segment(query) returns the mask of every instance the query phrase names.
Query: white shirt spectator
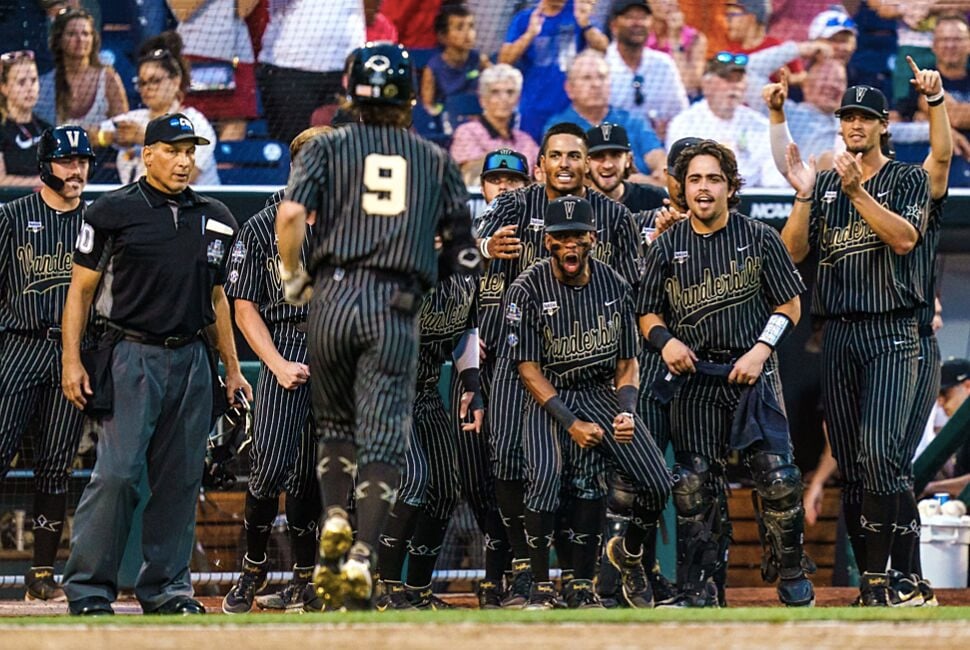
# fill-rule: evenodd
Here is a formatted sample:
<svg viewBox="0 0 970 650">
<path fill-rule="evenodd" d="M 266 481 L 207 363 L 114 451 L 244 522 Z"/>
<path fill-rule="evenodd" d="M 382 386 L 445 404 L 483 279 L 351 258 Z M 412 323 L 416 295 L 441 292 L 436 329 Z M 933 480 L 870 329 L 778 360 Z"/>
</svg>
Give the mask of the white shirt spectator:
<svg viewBox="0 0 970 650">
<path fill-rule="evenodd" d="M 606 60 L 610 70 L 611 88 L 610 103 L 613 107 L 622 109 L 634 115 L 640 115 L 653 123 L 669 121 L 688 106 L 687 95 L 675 63 L 668 54 L 647 48 L 643 50 L 640 63 L 636 71 L 629 68 L 619 54 L 616 43 L 611 43 L 606 52 Z M 642 100 L 638 105 L 636 84 L 638 84 Z"/>
<path fill-rule="evenodd" d="M 677 140 L 686 137 L 696 137 L 715 140 L 731 148 L 738 160 L 739 171 L 747 187 L 788 187 L 788 183 L 775 167 L 770 147 L 768 119 L 747 106 L 738 106 L 729 120 L 719 118 L 710 109 L 706 99 L 694 104 L 671 120 L 668 126 L 666 137 L 667 149 Z"/>
<path fill-rule="evenodd" d="M 202 7 L 187 20 L 179 24 L 176 30 L 184 42 L 183 54 L 201 56 L 224 61 L 231 61 L 236 58 L 243 63 L 254 63 L 254 52 L 246 23 L 237 17 L 236 4 L 233 0 L 206 0 Z"/>
<path fill-rule="evenodd" d="M 289 0 L 285 2 L 271 3 L 273 9 L 278 4 L 283 6 L 272 13 L 262 41 L 263 46 L 258 57 L 259 62 L 283 68 L 296 69 L 312 72 L 326 72 L 343 70 L 347 55 L 354 49 L 363 45 L 365 41 L 366 27 L 362 2 L 358 0 Z"/>
</svg>

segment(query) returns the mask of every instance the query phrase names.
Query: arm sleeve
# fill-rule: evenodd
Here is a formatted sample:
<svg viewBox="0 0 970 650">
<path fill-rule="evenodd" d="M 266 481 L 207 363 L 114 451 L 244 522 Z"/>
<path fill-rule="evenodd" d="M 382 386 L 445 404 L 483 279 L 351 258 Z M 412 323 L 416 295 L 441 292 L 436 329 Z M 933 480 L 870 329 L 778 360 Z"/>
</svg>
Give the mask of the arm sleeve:
<svg viewBox="0 0 970 650">
<path fill-rule="evenodd" d="M 475 275 L 481 272 L 481 261 L 471 223 L 471 216 L 468 204 L 468 195 L 458 166 L 442 152 L 445 163 L 445 169 L 442 187 L 442 207 L 439 231 L 443 245 L 439 258 L 439 281 L 453 274 L 468 275 Z"/>
<path fill-rule="evenodd" d="M 263 272 L 270 272 L 266 267 L 267 258 L 265 250 L 259 245 L 251 219 L 240 231 L 231 249 L 226 293 L 229 298 L 245 300 L 254 303 L 259 306 L 264 306 L 269 302 L 262 276 Z"/>
<path fill-rule="evenodd" d="M 535 304 L 522 282 L 516 282 L 510 287 L 506 298 L 504 318 L 505 328 L 508 344 L 509 358 L 516 362 L 531 361 L 541 363 L 541 339 L 540 324 Z"/>
<path fill-rule="evenodd" d="M 284 194 L 285 198 L 301 204 L 308 212 L 318 209 L 319 199 L 325 185 L 325 175 L 328 164 L 325 148 L 318 137 L 306 143 L 293 163 L 287 186 Z"/>
<path fill-rule="evenodd" d="M 747 67 L 747 71 L 749 78 L 753 75 L 767 79 L 770 75 L 790 61 L 799 57 L 798 45 L 793 41 L 788 41 L 784 43 L 749 54 L 749 59 Z"/>
<path fill-rule="evenodd" d="M 775 307 L 786 303 L 806 290 L 804 283 L 778 233 L 772 228 L 768 226 L 763 226 L 763 245 L 762 256 L 763 260 L 762 275 L 763 291 L 769 303 Z"/>
<path fill-rule="evenodd" d="M 783 175 L 787 172 L 788 167 L 786 157 L 787 147 L 793 140 L 787 121 L 779 124 L 769 123 L 769 135 L 772 157 L 777 170 Z"/>
</svg>

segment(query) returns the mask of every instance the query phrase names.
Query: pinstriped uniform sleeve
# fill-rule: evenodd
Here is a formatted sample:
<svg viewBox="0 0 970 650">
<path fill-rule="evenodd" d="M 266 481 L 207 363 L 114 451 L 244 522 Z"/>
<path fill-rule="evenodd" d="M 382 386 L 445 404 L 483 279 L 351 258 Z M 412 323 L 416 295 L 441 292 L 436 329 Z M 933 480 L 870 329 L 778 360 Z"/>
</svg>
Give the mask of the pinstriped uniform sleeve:
<svg viewBox="0 0 970 650">
<path fill-rule="evenodd" d="M 927 223 L 929 199 L 928 178 L 927 172 L 917 165 L 911 165 L 901 173 L 897 184 L 890 196 L 889 209 L 911 223 L 921 235 L 925 232 Z"/>
<path fill-rule="evenodd" d="M 631 287 L 635 288 L 639 285 L 644 251 L 635 220 L 632 214 L 626 207 L 621 205 L 617 219 L 619 231 L 617 238 L 619 250 L 615 268 L 620 275 Z"/>
<path fill-rule="evenodd" d="M 772 228 L 765 226 L 763 232 L 762 256 L 763 260 L 762 277 L 763 292 L 770 304 L 776 307 L 789 301 L 804 292 L 806 288 L 779 234 Z"/>
<path fill-rule="evenodd" d="M 244 225 L 231 249 L 228 279 L 225 291 L 230 298 L 249 301 L 261 306 L 269 302 L 262 275 L 266 270 L 266 252 L 260 245 L 251 219 Z"/>
<path fill-rule="evenodd" d="M 497 230 L 506 225 L 519 223 L 521 207 L 518 197 L 519 192 L 505 192 L 496 198 L 491 209 L 486 211 L 482 216 L 479 226 L 478 237 L 492 237 Z M 516 234 L 521 237 L 521 232 Z"/>
<path fill-rule="evenodd" d="M 624 296 L 622 302 L 623 306 L 622 317 L 622 329 L 619 342 L 618 357 L 622 359 L 628 359 L 637 357 L 640 351 L 640 333 L 636 316 L 633 293 L 630 287 L 624 286 Z"/>
<path fill-rule="evenodd" d="M 662 238 L 654 242 L 647 250 L 644 273 L 641 279 L 637 296 L 636 307 L 636 313 L 642 315 L 650 313 L 663 314 L 666 300 L 664 287 L 665 279 L 665 268 Z"/>
<path fill-rule="evenodd" d="M 439 224 L 439 233 L 442 239 L 443 247 L 439 257 L 439 281 L 453 273 L 464 274 L 477 274 L 480 270 L 480 263 L 474 268 L 467 268 L 460 263 L 460 256 L 471 250 L 477 258 L 477 250 L 468 203 L 469 199 L 466 187 L 457 164 L 442 152 L 445 163 L 441 212 Z"/>
<path fill-rule="evenodd" d="M 318 210 L 319 206 L 321 193 L 325 190 L 327 169 L 329 164 L 327 149 L 321 136 L 311 140 L 302 148 L 293 165 L 284 195 L 285 199 L 300 203 L 308 211 Z"/>
<path fill-rule="evenodd" d="M 5 208 L 0 206 L 0 299 L 4 296 L 6 292 L 7 275 L 8 269 L 12 263 L 13 253 L 12 236 L 9 211 Z"/>
<path fill-rule="evenodd" d="M 541 362 L 541 333 L 537 305 L 524 283 L 516 281 L 509 289 L 506 299 L 504 318 L 506 335 L 508 339 L 508 354 L 510 359 L 519 362 L 529 361 Z"/>
</svg>

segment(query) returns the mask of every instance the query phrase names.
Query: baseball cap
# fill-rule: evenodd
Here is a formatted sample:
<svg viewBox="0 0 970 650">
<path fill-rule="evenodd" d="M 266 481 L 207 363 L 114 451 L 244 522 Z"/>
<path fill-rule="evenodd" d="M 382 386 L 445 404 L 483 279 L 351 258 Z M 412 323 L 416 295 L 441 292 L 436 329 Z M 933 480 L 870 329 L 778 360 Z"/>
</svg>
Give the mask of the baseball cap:
<svg viewBox="0 0 970 650">
<path fill-rule="evenodd" d="M 671 146 L 667 158 L 667 164 L 668 172 L 672 174 L 678 158 L 683 151 L 689 147 L 699 144 L 704 139 L 695 137 L 686 137 L 675 141 Z"/>
<path fill-rule="evenodd" d="M 808 31 L 808 40 L 825 39 L 829 38 L 842 31 L 849 31 L 857 35 L 859 31 L 854 20 L 840 8 L 838 8 L 834 7 L 825 10 L 816 15 L 811 22 Z"/>
<path fill-rule="evenodd" d="M 622 125 L 605 122 L 597 126 L 592 127 L 585 133 L 588 141 L 588 153 L 592 154 L 603 151 L 615 150 L 626 151 L 631 151 L 630 141 L 626 130 Z"/>
<path fill-rule="evenodd" d="M 512 173 L 522 176 L 524 180 L 530 181 L 529 165 L 525 156 L 518 152 L 508 148 L 502 148 L 486 154 L 483 165 L 481 176 L 483 178 L 492 173 L 499 172 Z"/>
<path fill-rule="evenodd" d="M 588 201 L 580 197 L 572 196 L 564 196 L 550 202 L 545 209 L 544 218 L 545 233 L 585 231 L 592 232 L 596 231 L 595 221 L 591 206 Z"/>
<path fill-rule="evenodd" d="M 950 358 L 943 363 L 941 369 L 941 380 L 940 389 L 945 390 L 957 385 L 970 378 L 970 362 L 966 359 L 954 358 Z"/>
<path fill-rule="evenodd" d="M 731 73 L 736 71 L 745 72 L 749 57 L 745 54 L 737 54 L 726 51 L 719 52 L 707 62 L 705 73 L 713 73 L 719 76 L 726 77 Z"/>
<path fill-rule="evenodd" d="M 726 7 L 735 6 L 739 7 L 746 13 L 753 14 L 759 24 L 766 24 L 771 11 L 771 0 L 732 0 L 726 3 Z"/>
<path fill-rule="evenodd" d="M 652 14 L 652 11 L 647 1 L 648 0 L 615 0 L 611 7 L 610 16 L 615 17 L 621 15 L 630 8 L 635 7 L 642 7 L 648 14 Z"/>
<path fill-rule="evenodd" d="M 191 141 L 198 145 L 207 145 L 211 142 L 203 137 L 196 135 L 193 123 L 183 113 L 175 113 L 161 116 L 148 123 L 145 132 L 144 146 L 146 146 L 159 142 L 172 143 L 176 142 Z"/>
<path fill-rule="evenodd" d="M 863 84 L 850 87 L 844 93 L 840 107 L 835 113 L 837 117 L 851 110 L 860 110 L 883 120 L 887 120 L 889 116 L 887 99 L 881 91 L 873 87 Z"/>
</svg>

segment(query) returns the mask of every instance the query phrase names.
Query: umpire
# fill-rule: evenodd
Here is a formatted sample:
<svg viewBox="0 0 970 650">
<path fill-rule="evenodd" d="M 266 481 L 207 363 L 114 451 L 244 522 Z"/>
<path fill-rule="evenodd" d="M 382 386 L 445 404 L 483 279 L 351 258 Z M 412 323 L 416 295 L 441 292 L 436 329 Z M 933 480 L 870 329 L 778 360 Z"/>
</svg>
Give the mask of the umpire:
<svg viewBox="0 0 970 650">
<path fill-rule="evenodd" d="M 769 581 L 780 576 L 778 596 L 787 606 L 805 606 L 814 603 L 814 592 L 803 568 L 802 540 L 804 525 L 801 475 L 793 461 L 774 349 L 800 316 L 799 293 L 805 288 L 776 231 L 732 210 L 739 202 L 740 179 L 733 151 L 709 139 L 687 148 L 677 160 L 675 170 L 691 217 L 673 225 L 650 246 L 637 305 L 642 332 L 660 353 L 676 383 L 681 383 L 670 406 L 671 432 L 675 456 L 673 499 L 677 513 L 678 575 L 686 606 L 717 606 L 720 594 L 712 580 L 724 560 L 730 533 L 718 510 L 724 492 L 721 477 L 729 446 L 742 452 L 763 508 L 764 577 Z M 740 404 L 753 398 L 773 417 L 762 438 L 744 435 L 748 428 L 731 426 Z"/>
<path fill-rule="evenodd" d="M 816 173 L 814 161 L 802 165 L 796 145 L 789 145 L 787 177 L 796 191 L 795 203 L 781 236 L 796 262 L 802 261 L 813 248 L 820 258 L 812 303 L 812 315 L 824 320 L 822 336 L 823 403 L 832 450 L 843 476 L 842 502 L 850 540 L 862 576 L 860 591 L 862 605 L 887 606 L 900 602 L 885 571 L 897 533 L 897 514 L 912 488 L 906 426 L 916 398 L 920 344 L 917 309 L 934 298 L 927 295 L 915 250 L 925 233 L 930 196 L 926 170 L 890 159 L 882 150 L 888 143 L 888 104 L 882 93 L 868 85 L 849 87 L 837 112 L 846 151 L 835 156 L 834 169 Z"/>
<path fill-rule="evenodd" d="M 104 386 L 93 382 L 80 358 L 80 340 L 92 301 L 107 327 L 106 338 L 116 342 L 110 360 L 109 390 L 113 392 L 113 412 L 103 417 L 94 472 L 78 504 L 64 586 L 72 615 L 110 614 L 117 591 L 117 574 L 139 499 L 138 483 L 147 469 L 150 493 L 143 517 L 142 567 L 134 591 L 145 613 L 201 614 L 206 610 L 193 598 L 188 566 L 193 548 L 196 509 L 208 433 L 212 425 L 214 365 L 202 334 L 212 340 L 226 368 L 226 392 L 230 402 L 238 389 L 252 400 L 251 390 L 241 373 L 235 349 L 229 305 L 222 287 L 226 258 L 237 225 L 225 205 L 199 195 L 187 186 L 194 169 L 195 147 L 209 142 L 196 135 L 192 122 L 181 113 L 159 116 L 147 125 L 143 153 L 147 176 L 99 198 L 89 208 L 77 240 L 72 277 L 63 316 L 63 390 L 68 399 L 81 410 Z"/>
<path fill-rule="evenodd" d="M 452 273 L 478 274 L 480 262 L 472 232 L 466 191 L 459 169 L 445 152 L 408 131 L 414 99 L 411 59 L 403 46 L 380 43 L 357 49 L 350 64 L 349 85 L 358 122 L 308 142 L 295 164 L 276 219 L 282 276 L 287 299 L 299 302 L 307 300 L 311 274 L 314 283 L 310 307 L 308 339 L 313 380 L 310 388 L 320 443 L 318 471 L 326 517 L 321 532 L 321 555 L 314 581 L 327 607 L 371 607 L 375 555 L 389 509 L 393 505 L 408 443 L 416 383 L 419 312 L 423 295 L 441 278 Z M 299 255 L 305 233 L 305 220 L 309 212 L 316 212 L 317 228 L 308 270 L 301 265 Z M 345 508 L 355 479 L 358 539 L 355 545 Z M 443 238 L 440 256 L 435 249 L 435 233 Z"/>
<path fill-rule="evenodd" d="M 71 406 L 60 391 L 60 324 L 64 301 L 71 276 L 73 243 L 81 226 L 85 205 L 80 196 L 94 167 L 94 155 L 84 130 L 75 126 L 62 126 L 42 133 L 37 151 L 41 179 L 44 184 L 40 191 L 0 206 L 0 407 L 0 478 L 5 476 L 31 419 L 37 417 L 37 437 L 35 441 L 33 520 L 34 547 L 32 565 L 25 577 L 27 600 L 64 600 L 64 593 L 54 580 L 54 564 L 65 518 L 69 471 L 82 431 L 82 414 Z"/>
</svg>

